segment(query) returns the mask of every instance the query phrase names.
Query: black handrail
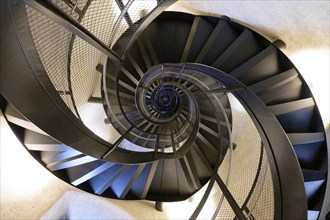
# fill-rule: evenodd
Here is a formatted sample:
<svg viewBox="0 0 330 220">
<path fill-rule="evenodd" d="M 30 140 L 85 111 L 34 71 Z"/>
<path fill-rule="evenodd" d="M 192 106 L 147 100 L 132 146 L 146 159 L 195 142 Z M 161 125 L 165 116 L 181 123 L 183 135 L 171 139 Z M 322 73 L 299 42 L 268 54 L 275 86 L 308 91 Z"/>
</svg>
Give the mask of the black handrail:
<svg viewBox="0 0 330 220">
<path fill-rule="evenodd" d="M 33 110 L 30 116 L 40 124 L 45 124 L 40 117 L 32 115 L 36 113 L 41 113 L 40 109 L 37 109 L 41 104 L 40 100 L 35 100 L 31 102 L 34 94 L 39 94 L 43 97 L 44 105 L 49 104 L 46 109 L 55 113 L 61 115 L 61 122 L 63 127 L 72 128 L 77 134 L 74 140 L 65 135 L 64 136 L 73 142 L 73 147 L 84 142 L 85 147 L 82 151 L 88 151 L 89 154 L 98 157 L 106 152 L 109 146 L 87 132 L 80 122 L 75 120 L 59 103 L 52 95 L 56 93 L 49 86 L 46 90 L 44 85 L 50 85 L 47 80 L 38 78 L 43 70 L 36 64 L 29 63 L 26 54 L 32 51 L 23 51 L 22 42 L 17 39 L 20 29 L 11 27 L 12 21 L 10 20 L 15 12 L 8 13 L 7 9 L 11 10 L 8 2 L 5 2 L 1 10 L 7 16 L 5 21 L 1 21 L 4 25 L 4 31 L 8 31 L 8 35 L 6 39 L 9 44 L 5 47 L 1 46 L 2 54 L 8 54 L 8 58 L 3 58 L 4 64 L 1 68 L 8 68 L 8 73 L 13 73 L 21 71 L 33 74 L 5 74 L 6 82 L 1 79 L 0 89 L 1 93 L 8 100 L 16 104 L 20 110 L 32 106 Z M 233 94 L 240 100 L 247 110 L 255 123 L 265 145 L 265 149 L 269 159 L 271 161 L 270 166 L 272 170 L 275 194 L 281 197 L 275 197 L 275 218 L 288 219 L 295 218 L 306 219 L 307 208 L 305 203 L 306 197 L 303 185 L 303 181 L 298 162 L 293 151 L 290 143 L 273 114 L 264 105 L 247 87 L 245 90 L 233 91 Z M 46 10 L 46 14 L 63 25 L 76 34 L 107 54 L 114 60 L 121 62 L 120 58 L 79 24 L 65 14 L 61 13 L 51 5 L 40 0 L 26 0 L 30 5 L 34 6 L 40 10 Z M 202 72 L 216 78 L 228 86 L 233 87 L 240 87 L 244 86 L 240 82 L 228 75 L 218 70 L 201 65 L 193 64 L 186 64 L 186 68 Z M 22 86 L 21 91 L 14 95 L 8 85 L 14 84 Z M 26 82 L 34 89 L 28 94 L 24 94 L 26 86 Z M 93 145 L 93 152 L 87 150 L 90 144 L 96 144 L 99 148 L 98 152 L 94 151 L 98 148 Z M 56 134 L 60 137 L 56 128 L 49 128 L 48 132 Z M 10 65 L 13 58 L 17 58 L 17 66 Z M 117 156 L 128 152 L 123 150 L 113 154 Z M 4 49 L 10 46 L 16 50 L 11 51 Z M 290 193 L 292 188 L 296 190 L 295 194 Z M 16 82 L 19 77 L 23 82 Z M 48 7 L 55 9 L 50 11 Z M 31 99 L 23 101 L 27 97 Z M 147 156 L 144 158 L 140 160 L 150 158 Z M 12 36 L 12 40 L 7 38 Z M 289 160 L 290 166 L 287 165 Z"/>
<path fill-rule="evenodd" d="M 0 91 L 1 95 L 29 120 L 57 140 L 84 153 L 96 158 L 99 158 L 114 146 L 97 136 L 86 127 L 73 113 L 64 102 L 54 87 L 45 70 L 40 59 L 34 44 L 29 28 L 26 11 L 26 5 L 24 1 L 9 1 L 0 1 L 1 5 L 1 22 L 2 30 L 6 32 L 1 41 L 1 54 L 5 54 L 8 56 L 1 56 L 1 72 Z M 138 152 L 134 153 L 124 149 L 115 149 L 107 159 L 119 163 L 140 163 L 155 161 L 154 155 L 145 153 Z M 14 89 L 12 85 L 16 85 Z"/>
<path fill-rule="evenodd" d="M 231 76 L 220 71 L 214 68 L 203 65 L 189 63 L 185 65 L 187 69 L 193 69 L 208 74 L 208 75 L 217 79 L 229 87 L 245 87 L 245 89 L 233 91 L 232 93 L 241 103 L 252 119 L 258 131 L 264 145 L 272 174 L 275 198 L 275 219 L 295 219 L 293 218 L 303 219 L 307 219 L 307 210 L 306 197 L 303 178 L 300 169 L 299 163 L 296 157 L 291 144 L 278 121 L 273 114 L 252 91 L 236 79 Z M 292 194 L 292 188 L 295 188 L 295 194 Z"/>
</svg>

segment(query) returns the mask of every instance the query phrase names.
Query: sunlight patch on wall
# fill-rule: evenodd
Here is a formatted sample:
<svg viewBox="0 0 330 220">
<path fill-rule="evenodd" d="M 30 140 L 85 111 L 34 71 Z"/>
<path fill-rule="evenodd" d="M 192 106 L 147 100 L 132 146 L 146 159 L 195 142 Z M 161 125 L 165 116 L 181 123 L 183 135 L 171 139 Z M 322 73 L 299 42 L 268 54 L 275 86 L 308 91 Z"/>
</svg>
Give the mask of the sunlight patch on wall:
<svg viewBox="0 0 330 220">
<path fill-rule="evenodd" d="M 52 177 L 38 162 L 31 158 L 29 154 L 23 147 L 19 141 L 13 133 L 8 125 L 2 115 L 0 117 L 1 125 L 0 129 L 1 169 L 1 202 L 5 201 L 16 201 L 24 198 L 28 198 L 34 195 L 38 192 L 48 187 L 51 181 Z"/>
<path fill-rule="evenodd" d="M 330 55 L 329 49 L 305 49 L 290 55 L 291 62 L 292 61 L 300 72 L 309 86 L 312 92 L 321 113 L 325 127 L 329 126 L 329 112 L 330 106 L 329 102 L 330 94 L 329 85 L 330 79 L 329 75 L 330 69 L 329 65 Z"/>
</svg>

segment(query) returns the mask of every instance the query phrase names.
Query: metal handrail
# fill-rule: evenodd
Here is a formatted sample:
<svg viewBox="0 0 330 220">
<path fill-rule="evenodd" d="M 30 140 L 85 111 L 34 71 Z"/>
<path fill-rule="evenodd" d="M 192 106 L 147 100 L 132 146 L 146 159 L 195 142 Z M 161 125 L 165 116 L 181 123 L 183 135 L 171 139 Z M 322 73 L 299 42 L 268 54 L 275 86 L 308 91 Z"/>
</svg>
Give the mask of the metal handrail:
<svg viewBox="0 0 330 220">
<path fill-rule="evenodd" d="M 275 219 L 291 219 L 293 218 L 306 219 L 307 210 L 306 197 L 303 181 L 303 178 L 299 167 L 299 163 L 296 157 L 291 144 L 276 118 L 273 114 L 252 91 L 236 79 L 229 75 L 214 68 L 198 64 L 186 64 L 186 68 L 191 68 L 206 73 L 210 76 L 214 77 L 229 87 L 244 87 L 244 90 L 233 91 L 232 94 L 241 102 L 253 121 L 258 131 L 264 145 L 272 174 L 275 198 Z M 292 188 L 294 188 L 296 193 L 292 195 Z M 286 165 L 290 162 L 290 166 Z"/>
</svg>

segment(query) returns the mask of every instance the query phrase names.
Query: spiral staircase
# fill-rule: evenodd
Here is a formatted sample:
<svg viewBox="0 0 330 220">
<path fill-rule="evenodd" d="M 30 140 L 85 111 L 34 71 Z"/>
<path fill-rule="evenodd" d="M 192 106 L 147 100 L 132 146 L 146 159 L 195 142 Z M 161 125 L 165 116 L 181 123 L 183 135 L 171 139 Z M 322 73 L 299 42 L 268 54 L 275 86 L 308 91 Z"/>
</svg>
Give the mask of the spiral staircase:
<svg viewBox="0 0 330 220">
<path fill-rule="evenodd" d="M 229 188 L 229 175 L 235 176 L 227 162 L 235 164 L 241 162 L 230 158 L 241 147 L 233 142 L 233 99 L 238 100 L 249 116 L 260 136 L 260 153 L 256 159 L 268 164 L 272 183 L 274 204 L 272 218 L 281 219 L 314 219 L 325 215 L 327 211 L 323 203 L 327 188 L 328 153 L 324 127 L 316 104 L 307 84 L 293 64 L 280 50 L 285 44 L 281 41 L 271 42 L 252 30 L 232 21 L 227 17 L 198 16 L 177 12 L 162 12 L 174 1 L 156 1 L 151 8 L 142 10 L 139 1 L 114 1 L 110 4 L 87 0 L 78 2 L 63 0 L 53 1 L 27 0 L 25 1 L 1 1 L 1 25 L 3 32 L 1 41 L 1 66 L 1 109 L 11 128 L 30 154 L 52 173 L 66 182 L 88 192 L 114 199 L 144 199 L 161 202 L 185 201 L 205 186 L 207 190 L 190 219 L 200 218 L 213 189 L 219 187 L 222 196 L 212 218 L 218 218 L 223 200 L 228 203 L 235 219 L 255 219 L 249 203 L 261 181 L 261 162 L 257 163 L 256 173 L 251 174 L 252 184 L 243 203 L 238 201 L 233 188 Z M 220 173 L 220 168 L 228 175 L 226 181 Z"/>
</svg>

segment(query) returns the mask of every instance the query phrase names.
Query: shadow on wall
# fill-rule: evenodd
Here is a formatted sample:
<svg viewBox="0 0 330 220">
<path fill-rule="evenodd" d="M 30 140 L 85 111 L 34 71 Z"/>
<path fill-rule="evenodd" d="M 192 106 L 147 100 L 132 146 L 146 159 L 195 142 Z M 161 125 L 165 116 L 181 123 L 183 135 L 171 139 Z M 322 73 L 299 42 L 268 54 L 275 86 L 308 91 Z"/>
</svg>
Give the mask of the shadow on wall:
<svg viewBox="0 0 330 220">
<path fill-rule="evenodd" d="M 330 98 L 330 78 L 329 74 L 330 70 L 330 53 L 329 48 L 325 49 L 320 49 L 310 48 L 308 49 L 303 49 L 289 55 L 291 60 L 295 65 L 302 75 L 309 86 L 312 92 L 321 114 L 325 128 L 329 126 L 330 118 L 329 114 L 330 104 L 329 100 Z"/>
</svg>

